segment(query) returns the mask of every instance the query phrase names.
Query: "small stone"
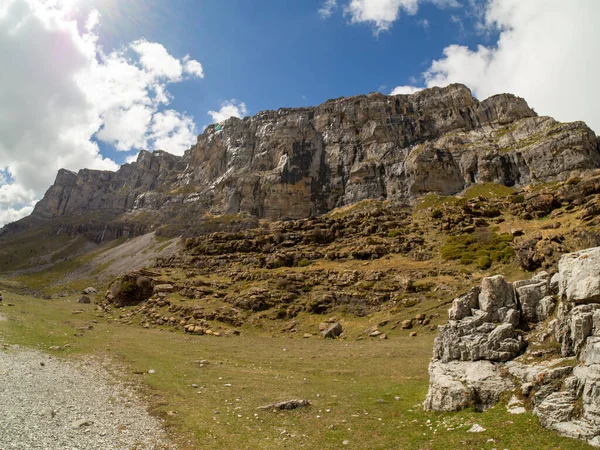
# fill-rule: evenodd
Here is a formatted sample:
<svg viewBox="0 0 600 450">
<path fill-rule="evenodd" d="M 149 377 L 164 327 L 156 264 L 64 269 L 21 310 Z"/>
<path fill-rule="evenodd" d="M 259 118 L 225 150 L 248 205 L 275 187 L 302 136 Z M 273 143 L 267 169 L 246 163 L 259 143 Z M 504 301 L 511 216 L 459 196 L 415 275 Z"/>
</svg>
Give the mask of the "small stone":
<svg viewBox="0 0 600 450">
<path fill-rule="evenodd" d="M 52 408 L 47 407 L 42 410 L 40 414 L 44 417 L 51 419 L 55 417 L 56 413 Z"/>
<path fill-rule="evenodd" d="M 403 320 L 401 324 L 402 329 L 408 329 L 412 328 L 412 320 Z"/>
<path fill-rule="evenodd" d="M 480 425 L 475 423 L 467 432 L 476 433 L 478 433 L 486 431 L 487 430 Z"/>
<path fill-rule="evenodd" d="M 349 440 L 345 440 L 341 442 L 343 443 L 341 444 L 345 445 L 349 445 L 350 441 Z"/>
<path fill-rule="evenodd" d="M 149 374 L 153 374 L 157 372 L 153 369 L 149 369 L 148 372 Z"/>
<path fill-rule="evenodd" d="M 92 421 L 85 419 L 81 419 L 72 423 L 71 427 L 75 429 L 80 428 L 86 426 L 90 426 L 94 423 Z"/>
<path fill-rule="evenodd" d="M 513 228 L 510 230 L 510 234 L 516 237 L 516 236 L 520 236 L 524 235 L 524 230 L 521 228 Z"/>
<path fill-rule="evenodd" d="M 409 337 L 415 337 L 417 336 L 417 332 L 411 332 L 409 335 Z"/>
<path fill-rule="evenodd" d="M 376 329 L 377 330 L 375 330 L 370 333 L 369 334 L 370 337 L 376 337 L 382 335 L 382 333 L 381 331 Z"/>
</svg>

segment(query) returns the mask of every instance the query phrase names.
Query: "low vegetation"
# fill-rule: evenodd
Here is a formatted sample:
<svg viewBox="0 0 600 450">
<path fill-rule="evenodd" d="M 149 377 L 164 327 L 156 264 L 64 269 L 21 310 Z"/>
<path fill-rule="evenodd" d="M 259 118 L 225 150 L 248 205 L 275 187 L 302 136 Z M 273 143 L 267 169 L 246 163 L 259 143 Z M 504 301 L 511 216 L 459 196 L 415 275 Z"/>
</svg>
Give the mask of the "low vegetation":
<svg viewBox="0 0 600 450">
<path fill-rule="evenodd" d="M 111 358 L 116 377 L 136 383 L 150 403 L 152 413 L 164 419 L 168 429 L 182 450 L 205 448 L 340 448 L 363 449 L 367 441 L 369 449 L 492 448 L 583 449 L 585 445 L 543 429 L 533 415 L 512 416 L 501 404 L 483 414 L 470 409 L 457 413 L 426 413 L 420 405 L 428 389 L 427 365 L 430 359 L 433 333 L 409 337 L 409 331 L 388 330 L 389 340 L 373 339 L 323 340 L 316 337 L 292 339 L 278 329 L 243 327 L 240 336 L 220 337 L 187 335 L 169 332 L 162 328 L 144 329 L 125 325 L 99 313 L 93 305 L 77 305 L 75 297 L 47 300 L 40 308 L 40 299 L 10 294 L 5 297 L 0 313 L 8 319 L 0 323 L 0 340 L 41 349 L 61 358 Z M 309 399 L 313 405 L 298 410 L 274 412 L 258 410 L 260 406 L 294 398 Z M 481 433 L 466 432 L 476 422 L 487 430 Z M 349 327 L 358 326 L 349 318 Z"/>
<path fill-rule="evenodd" d="M 498 234 L 488 229 L 480 229 L 471 234 L 467 234 L 449 237 L 446 243 L 441 247 L 441 254 L 444 259 L 451 260 L 457 260 L 462 264 L 476 264 L 479 269 L 488 269 L 494 262 L 499 263 L 510 263 L 515 254 L 514 250 L 511 245 L 513 238 L 509 233 Z"/>
<path fill-rule="evenodd" d="M 486 276 L 501 272 L 511 280 L 529 278 L 530 271 L 554 266 L 560 253 L 600 242 L 599 224 L 592 197 L 600 194 L 600 183 L 583 179 L 521 191 L 492 184 L 471 187 L 459 197 L 426 196 L 413 208 L 387 201 L 367 200 L 320 217 L 276 223 L 262 222 L 245 215 L 205 217 L 191 235 L 180 238 L 154 237 L 137 244 L 129 238 L 100 243 L 57 232 L 61 224 L 48 224 L 42 233 L 28 232 L 19 237 L 0 235 L 0 289 L 6 291 L 0 310 L 0 342 L 32 346 L 66 358 L 110 358 L 117 375 L 140 386 L 154 413 L 162 418 L 182 448 L 362 448 L 385 449 L 508 448 L 581 449 L 585 445 L 541 428 L 533 415 L 512 416 L 501 404 L 484 414 L 469 410 L 454 414 L 426 413 L 420 407 L 427 391 L 427 369 L 437 325 L 444 323 L 449 302 Z M 91 284 L 103 293 L 116 275 L 153 264 L 151 259 L 179 241 L 183 251 L 160 256 L 150 275 L 158 283 L 172 286 L 151 301 L 124 308 L 98 308 L 105 298 L 92 295 L 92 305 L 77 304 L 80 291 Z M 294 398 L 310 400 L 313 405 L 293 411 L 261 411 L 257 407 Z M 320 323 L 333 317 L 344 326 L 344 339 L 323 340 L 318 333 Z M 571 190 L 586 183 L 586 197 L 570 203 Z M 191 325 L 216 332 L 204 336 L 185 329 Z M 474 422 L 487 429 L 482 433 L 466 433 Z M 386 339 L 368 336 L 376 328 Z M 177 222 L 165 235 L 181 230 Z M 401 328 L 405 320 L 411 321 L 411 328 Z"/>
</svg>

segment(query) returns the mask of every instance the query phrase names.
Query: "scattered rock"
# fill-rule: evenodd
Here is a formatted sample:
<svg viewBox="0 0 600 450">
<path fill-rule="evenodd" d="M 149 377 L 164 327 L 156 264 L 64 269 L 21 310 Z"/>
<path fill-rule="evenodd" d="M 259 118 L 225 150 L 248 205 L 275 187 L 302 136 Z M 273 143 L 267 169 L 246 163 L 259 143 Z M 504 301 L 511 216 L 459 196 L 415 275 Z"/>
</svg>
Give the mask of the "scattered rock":
<svg viewBox="0 0 600 450">
<path fill-rule="evenodd" d="M 75 429 L 83 427 L 90 426 L 94 423 L 93 422 L 87 419 L 81 419 L 76 421 L 71 424 L 71 427 Z"/>
<path fill-rule="evenodd" d="M 291 410 L 296 409 L 302 407 L 310 406 L 311 402 L 308 400 L 301 400 L 295 399 L 291 400 L 273 403 L 265 406 L 258 407 L 259 410 Z"/>
<path fill-rule="evenodd" d="M 323 338 L 335 338 L 341 335 L 343 331 L 343 329 L 342 325 L 338 322 L 336 322 L 320 332 Z"/>
<path fill-rule="evenodd" d="M 154 293 L 169 293 L 173 291 L 175 287 L 171 284 L 159 284 L 154 286 Z"/>
<path fill-rule="evenodd" d="M 471 428 L 467 430 L 467 432 L 476 433 L 478 433 L 486 431 L 486 429 L 480 425 L 476 423 L 474 424 L 473 424 Z"/>
<path fill-rule="evenodd" d="M 85 304 L 89 304 L 91 303 L 91 299 L 88 296 L 84 295 L 78 299 L 78 303 Z"/>
</svg>

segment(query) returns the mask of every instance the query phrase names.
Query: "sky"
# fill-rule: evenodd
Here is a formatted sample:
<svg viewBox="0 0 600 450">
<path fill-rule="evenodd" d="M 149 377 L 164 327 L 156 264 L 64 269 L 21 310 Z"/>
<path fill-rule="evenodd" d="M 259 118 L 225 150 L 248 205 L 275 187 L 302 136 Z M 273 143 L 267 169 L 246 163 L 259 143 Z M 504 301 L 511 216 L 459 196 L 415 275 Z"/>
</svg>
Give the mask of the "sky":
<svg viewBox="0 0 600 450">
<path fill-rule="evenodd" d="M 179 155 L 193 145 L 205 126 L 234 116 L 243 117 L 268 109 L 317 105 L 329 99 L 378 91 L 387 94 L 409 94 L 428 87 L 464 82 L 480 100 L 505 91 L 524 97 L 537 113 L 565 121 L 584 120 L 596 133 L 600 132 L 600 57 L 599 0 L 111 0 L 0 0 L 0 225 L 28 215 L 55 178 L 60 167 L 75 171 L 84 168 L 115 170 L 123 163 L 134 161 L 140 149 L 163 150 Z"/>
</svg>

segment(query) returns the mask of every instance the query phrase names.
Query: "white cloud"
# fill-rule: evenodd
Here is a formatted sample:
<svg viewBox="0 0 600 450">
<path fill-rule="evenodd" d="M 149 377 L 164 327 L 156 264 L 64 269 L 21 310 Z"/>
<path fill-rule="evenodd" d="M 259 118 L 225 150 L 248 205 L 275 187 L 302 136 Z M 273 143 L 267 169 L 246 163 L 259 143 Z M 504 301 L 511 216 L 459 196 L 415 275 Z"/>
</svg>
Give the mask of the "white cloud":
<svg viewBox="0 0 600 450">
<path fill-rule="evenodd" d="M 195 60 L 190 60 L 188 55 L 184 59 L 184 64 L 185 62 L 184 68 L 185 72 L 191 75 L 195 76 L 199 78 L 204 78 L 203 66 L 199 62 Z"/>
<path fill-rule="evenodd" d="M 344 13 L 350 17 L 350 22 L 355 24 L 365 22 L 373 25 L 376 33 L 379 33 L 390 29 L 392 25 L 400 16 L 401 11 L 409 15 L 414 15 L 418 12 L 419 4 L 426 2 L 434 3 L 439 7 L 456 7 L 460 6 L 457 0 L 351 0 L 344 9 Z"/>
<path fill-rule="evenodd" d="M 325 0 L 322 5 L 322 7 L 318 10 L 320 16 L 324 19 L 329 18 L 334 12 L 337 8 L 337 0 Z"/>
<path fill-rule="evenodd" d="M 0 187 L 0 224 L 3 224 L 15 221 L 31 213 L 36 200 L 35 193 L 34 191 L 25 189 L 21 186 L 16 184 L 5 184 Z"/>
<path fill-rule="evenodd" d="M 231 117 L 235 117 L 240 118 L 244 117 L 248 112 L 246 105 L 242 102 L 235 99 L 222 103 L 221 107 L 219 111 L 209 111 L 208 113 L 212 118 L 214 123 L 221 122 Z"/>
<path fill-rule="evenodd" d="M 70 0 L 0 0 L 0 62 L 2 77 L 0 85 L 0 160 L 10 175 L 0 177 L 0 225 L 9 220 L 15 220 L 29 213 L 32 206 L 53 181 L 59 168 L 78 170 L 84 167 L 113 170 L 119 167 L 113 161 L 102 156 L 93 137 L 124 151 L 143 148 L 160 149 L 180 154 L 195 141 L 195 124 L 188 114 L 163 109 L 172 100 L 167 85 L 191 78 L 202 78 L 204 74 L 200 63 L 187 57 L 180 59 L 173 56 L 162 45 L 141 39 L 119 49 L 106 52 L 99 46 L 95 30 L 101 26 L 101 16 L 94 10 L 78 24 L 65 9 L 77 6 Z"/>
<path fill-rule="evenodd" d="M 131 42 L 130 48 L 134 50 L 139 56 L 140 63 L 147 72 L 157 77 L 164 77 L 172 81 L 179 81 L 183 72 L 183 67 L 180 60 L 170 55 L 164 46 L 158 43 L 149 42 L 144 39 Z"/>
<path fill-rule="evenodd" d="M 153 148 L 167 150 L 171 153 L 179 155 L 183 154 L 185 150 L 189 149 L 191 145 L 196 139 L 197 133 L 195 125 L 191 117 L 173 110 L 165 110 L 167 111 L 157 113 L 153 116 L 151 128 L 151 137 L 154 141 Z"/>
<path fill-rule="evenodd" d="M 408 94 L 412 94 L 417 92 L 423 89 L 424 88 L 420 88 L 412 86 L 399 86 L 395 88 L 394 88 L 390 94 L 391 95 Z"/>
<path fill-rule="evenodd" d="M 595 132 L 600 132 L 600 110 L 597 106 L 600 96 L 597 75 L 600 71 L 600 60 L 594 56 L 600 54 L 600 30 L 597 25 L 597 19 L 600 15 L 600 1 L 586 0 L 565 2 L 560 0 L 546 0 L 542 9 L 536 2 L 516 0 L 492 0 L 487 5 L 479 28 L 500 32 L 498 40 L 494 46 L 478 46 L 475 50 L 459 45 L 450 45 L 444 49 L 442 58 L 434 61 L 423 75 L 426 87 L 443 86 L 457 82 L 470 86 L 476 96 L 483 99 L 495 94 L 508 92 L 522 97 L 541 114 L 552 116 L 561 121 L 584 120 Z M 408 89 L 404 86 L 394 89 Z"/>
<path fill-rule="evenodd" d="M 594 56 L 600 54 L 600 31 L 596 21 L 600 14 L 600 2 L 593 0 L 570 1 L 546 0 L 542 8 L 535 2 L 515 0 L 494 0 L 489 3 L 485 15 L 485 27 L 501 31 L 495 47 L 478 46 L 475 51 L 462 46 L 453 45 L 445 48 L 443 58 L 433 62 L 424 75 L 427 86 L 442 86 L 455 82 L 464 83 L 473 89 L 476 96 L 484 98 L 497 93 L 508 92 L 524 97 L 540 114 L 549 115 L 563 121 L 585 120 L 595 131 L 600 132 L 600 110 L 597 106 L 600 96 L 597 75 L 600 71 L 600 60 Z"/>
<path fill-rule="evenodd" d="M 132 163 L 136 162 L 139 155 L 139 152 L 136 153 L 128 156 L 127 156 L 125 160 L 125 163 Z"/>
<path fill-rule="evenodd" d="M 146 147 L 148 137 L 147 134 L 148 127 L 152 119 L 154 108 L 143 104 L 134 104 L 129 109 L 115 108 L 106 111 L 103 116 L 103 128 L 96 135 L 97 138 L 105 142 L 113 144 L 117 150 L 124 151 L 128 151 L 134 148 L 141 148 Z"/>
</svg>

